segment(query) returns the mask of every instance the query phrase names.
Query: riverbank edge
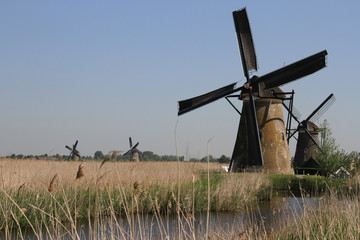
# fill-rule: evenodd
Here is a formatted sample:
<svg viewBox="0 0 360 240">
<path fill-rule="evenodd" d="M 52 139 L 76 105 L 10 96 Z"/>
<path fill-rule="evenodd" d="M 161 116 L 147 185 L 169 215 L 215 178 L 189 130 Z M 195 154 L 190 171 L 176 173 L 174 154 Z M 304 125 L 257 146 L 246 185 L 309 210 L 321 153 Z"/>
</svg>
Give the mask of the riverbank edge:
<svg viewBox="0 0 360 240">
<path fill-rule="evenodd" d="M 208 180 L 206 173 L 200 173 L 195 176 L 192 181 L 185 181 L 180 183 L 180 190 L 177 183 L 157 184 L 147 184 L 134 182 L 130 184 L 111 186 L 85 186 L 81 185 L 75 186 L 59 186 L 51 191 L 34 191 L 30 189 L 4 190 L 0 198 L 1 208 L 0 222 L 3 223 L 0 229 L 9 229 L 30 227 L 40 229 L 50 223 L 63 222 L 74 223 L 78 219 L 95 219 L 100 216 L 128 216 L 135 213 L 148 214 L 181 214 L 185 216 L 190 216 L 197 212 L 207 211 L 208 200 L 211 211 L 236 211 L 241 210 L 250 205 L 263 201 L 270 201 L 273 195 L 285 190 L 291 192 L 299 191 L 311 194 L 321 194 L 331 189 L 349 189 L 348 183 L 343 180 L 312 176 L 276 175 L 253 173 L 231 173 L 213 172 Z M 210 181 L 210 200 L 208 196 L 208 181 Z"/>
</svg>

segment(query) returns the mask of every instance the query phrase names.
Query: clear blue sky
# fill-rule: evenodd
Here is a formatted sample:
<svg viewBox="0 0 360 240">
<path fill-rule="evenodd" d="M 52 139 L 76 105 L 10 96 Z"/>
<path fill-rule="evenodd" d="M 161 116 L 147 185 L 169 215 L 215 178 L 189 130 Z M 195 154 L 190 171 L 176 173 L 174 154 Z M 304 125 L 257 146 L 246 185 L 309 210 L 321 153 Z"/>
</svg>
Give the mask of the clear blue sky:
<svg viewBox="0 0 360 240">
<path fill-rule="evenodd" d="M 332 92 L 338 99 L 319 121 L 328 120 L 338 144 L 347 151 L 359 150 L 359 112 L 358 107 L 360 39 L 359 25 L 360 21 L 360 1 L 283 1 L 0 1 L 0 112 L 0 157 L 11 153 L 34 154 L 68 154 L 64 146 L 79 140 L 79 150 L 82 155 L 93 155 L 97 149 L 106 153 L 110 150 L 128 150 L 128 136 L 140 142 L 139 150 L 150 150 L 159 154 L 175 154 L 174 127 L 179 118 L 177 134 L 179 153 L 188 157 L 201 157 L 205 155 L 207 141 L 211 136 L 210 154 L 231 156 L 237 130 L 239 116 L 224 99 L 177 117 L 177 101 L 196 96 L 234 82 L 244 80 L 232 18 L 232 11 L 246 6 L 250 21 L 259 65 L 258 75 L 262 75 L 325 49 L 328 51 L 328 67 L 310 76 L 284 86 L 284 90 L 296 89 L 295 104 L 305 118 Z"/>
</svg>

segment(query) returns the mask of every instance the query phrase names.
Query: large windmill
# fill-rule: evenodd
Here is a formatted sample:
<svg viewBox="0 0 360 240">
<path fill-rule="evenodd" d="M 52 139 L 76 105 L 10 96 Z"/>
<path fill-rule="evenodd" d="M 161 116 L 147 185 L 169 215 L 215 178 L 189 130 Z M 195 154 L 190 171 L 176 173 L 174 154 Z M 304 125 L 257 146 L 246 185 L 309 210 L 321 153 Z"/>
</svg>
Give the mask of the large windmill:
<svg viewBox="0 0 360 240">
<path fill-rule="evenodd" d="M 276 173 L 293 173 L 291 167 L 290 156 L 283 117 L 282 103 L 288 93 L 284 93 L 279 87 L 280 86 L 311 74 L 321 69 L 326 66 L 326 57 L 327 53 L 325 50 L 306 58 L 260 77 L 253 75 L 250 77 L 253 71 L 257 71 L 257 61 L 249 22 L 245 8 L 233 12 L 235 26 L 243 69 L 244 74 L 246 78 L 246 83 L 240 87 L 236 87 L 236 82 L 213 91 L 190 99 L 179 101 L 179 107 L 178 116 L 224 97 L 236 97 L 243 101 L 242 112 L 238 111 L 241 116 L 234 149 L 232 156 L 229 170 L 234 172 L 251 167 L 265 172 Z M 241 91 L 239 95 L 230 95 L 232 94 Z"/>
<path fill-rule="evenodd" d="M 130 149 L 122 155 L 128 155 L 126 154 L 130 153 L 131 159 L 130 157 L 131 161 L 138 162 L 140 161 L 139 154 L 139 149 L 138 151 L 137 147 L 139 144 L 139 142 L 138 142 L 134 145 L 132 144 L 132 140 L 130 136 L 129 139 L 129 143 Z"/>
</svg>

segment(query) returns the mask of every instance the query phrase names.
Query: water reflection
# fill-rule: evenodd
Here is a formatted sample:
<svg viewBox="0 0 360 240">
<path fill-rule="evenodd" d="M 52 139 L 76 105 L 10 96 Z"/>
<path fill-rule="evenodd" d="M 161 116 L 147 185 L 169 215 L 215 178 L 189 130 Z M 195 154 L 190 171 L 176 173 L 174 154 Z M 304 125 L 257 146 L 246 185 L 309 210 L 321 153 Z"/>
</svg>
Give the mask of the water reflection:
<svg viewBox="0 0 360 240">
<path fill-rule="evenodd" d="M 50 234 L 45 231 L 42 234 L 41 238 L 46 239 L 58 238 L 65 239 L 74 239 L 78 238 L 83 239 L 176 239 L 179 233 L 186 239 L 202 238 L 206 233 L 206 227 L 207 217 L 206 213 L 199 213 L 194 216 L 188 215 L 181 216 L 180 222 L 177 215 L 160 216 L 150 215 L 135 215 L 128 218 L 112 218 L 110 217 L 98 219 L 96 224 L 86 221 L 77 223 L 77 228 L 67 232 L 59 232 Z M 318 202 L 318 198 L 308 197 L 309 198 L 293 197 L 274 197 L 270 202 L 263 202 L 255 206 L 246 208 L 241 211 L 233 212 L 220 212 L 210 213 L 209 226 L 209 233 L 214 234 L 234 232 L 238 236 L 252 228 L 253 231 L 274 232 L 289 221 L 293 221 L 309 208 L 316 206 Z M 35 235 L 27 235 L 26 238 L 32 239 Z"/>
</svg>

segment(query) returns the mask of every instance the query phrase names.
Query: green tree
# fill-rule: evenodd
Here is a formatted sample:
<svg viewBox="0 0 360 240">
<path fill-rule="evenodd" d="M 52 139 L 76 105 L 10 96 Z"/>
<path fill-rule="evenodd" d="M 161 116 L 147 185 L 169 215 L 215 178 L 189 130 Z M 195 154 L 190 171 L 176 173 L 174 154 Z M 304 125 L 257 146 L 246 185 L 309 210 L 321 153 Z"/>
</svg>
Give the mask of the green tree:
<svg viewBox="0 0 360 240">
<path fill-rule="evenodd" d="M 191 158 L 190 157 L 189 162 L 200 162 L 200 159 L 195 158 Z"/>
<path fill-rule="evenodd" d="M 209 162 L 216 162 L 219 160 L 215 158 L 211 155 L 209 155 Z M 203 156 L 205 157 L 201 158 L 200 162 L 207 162 L 208 160 L 208 156 Z"/>
<path fill-rule="evenodd" d="M 159 155 L 155 154 L 151 151 L 145 151 L 141 153 L 139 153 L 141 157 L 141 161 L 161 161 L 161 157 Z"/>
<path fill-rule="evenodd" d="M 346 155 L 347 160 L 350 164 L 350 171 L 353 173 L 359 173 L 360 167 L 360 153 L 355 151 L 353 151 Z"/>
<path fill-rule="evenodd" d="M 338 168 L 343 167 L 348 170 L 350 170 L 351 160 L 353 156 L 348 154 L 343 150 L 339 150 L 339 145 L 336 144 L 336 141 L 332 134 L 328 121 L 324 119 L 324 121 L 320 126 L 321 144 L 321 148 L 323 152 L 319 151 L 315 154 L 315 159 L 318 161 L 322 168 L 322 175 L 327 176 L 334 173 Z"/>
<path fill-rule="evenodd" d="M 103 155 L 102 151 L 96 151 L 94 154 L 94 159 L 104 159 L 104 153 Z"/>
<path fill-rule="evenodd" d="M 230 158 L 224 155 L 223 155 L 217 160 L 221 163 L 230 163 Z"/>
</svg>

